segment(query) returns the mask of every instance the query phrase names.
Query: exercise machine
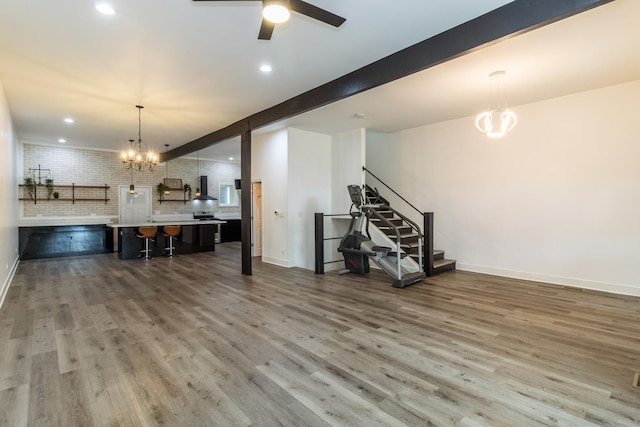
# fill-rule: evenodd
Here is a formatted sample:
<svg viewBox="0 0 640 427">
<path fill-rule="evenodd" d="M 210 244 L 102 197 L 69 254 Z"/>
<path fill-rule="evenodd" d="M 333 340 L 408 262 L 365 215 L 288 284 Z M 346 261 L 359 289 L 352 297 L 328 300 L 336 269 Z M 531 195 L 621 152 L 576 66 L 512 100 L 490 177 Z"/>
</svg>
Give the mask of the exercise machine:
<svg viewBox="0 0 640 427">
<path fill-rule="evenodd" d="M 400 231 L 389 219 L 378 212 L 381 205 L 365 203 L 361 188 L 356 185 L 349 185 L 348 190 L 352 203 L 349 213 L 351 217 L 349 228 L 341 240 L 338 250 L 344 257 L 346 271 L 363 275 L 369 273 L 369 259 L 394 278 L 392 286 L 400 288 L 419 282 L 426 277 L 422 264 L 422 246 L 423 236 L 417 224 L 387 205 L 383 206 L 385 211 L 390 211 L 409 225 L 417 235 L 418 243 L 418 262 L 413 261 L 401 248 L 402 238 Z M 369 230 L 370 218 L 376 218 L 381 223 L 395 232 L 396 242 L 388 238 L 381 238 L 387 240 L 377 245 L 372 239 Z M 392 249 L 391 245 L 395 245 L 395 250 Z"/>
</svg>

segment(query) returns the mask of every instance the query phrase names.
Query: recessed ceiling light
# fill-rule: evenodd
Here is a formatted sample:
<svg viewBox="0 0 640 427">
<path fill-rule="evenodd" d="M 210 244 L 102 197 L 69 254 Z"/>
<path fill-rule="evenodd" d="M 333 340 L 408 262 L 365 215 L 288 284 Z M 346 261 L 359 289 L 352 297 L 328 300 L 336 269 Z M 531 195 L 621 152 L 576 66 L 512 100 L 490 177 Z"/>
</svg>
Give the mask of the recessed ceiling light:
<svg viewBox="0 0 640 427">
<path fill-rule="evenodd" d="M 116 14 L 114 9 L 110 4 L 106 3 L 97 3 L 95 7 L 98 11 L 106 15 L 112 15 Z"/>
<path fill-rule="evenodd" d="M 233 157 L 230 157 L 228 158 L 230 161 L 234 159 Z"/>
<path fill-rule="evenodd" d="M 272 71 L 272 67 L 269 65 L 267 64 L 260 66 L 260 70 L 265 73 L 268 73 Z"/>
<path fill-rule="evenodd" d="M 70 117 L 68 117 L 64 119 L 64 122 L 69 123 L 67 124 L 71 124 L 74 123 L 74 119 Z"/>
<path fill-rule="evenodd" d="M 59 141 L 57 142 L 62 143 L 66 143 L 66 139 L 62 138 L 61 138 L 57 140 Z"/>
<path fill-rule="evenodd" d="M 360 119 L 365 117 L 366 116 L 365 113 L 359 112 L 355 113 L 354 116 L 355 118 L 359 118 Z"/>
</svg>

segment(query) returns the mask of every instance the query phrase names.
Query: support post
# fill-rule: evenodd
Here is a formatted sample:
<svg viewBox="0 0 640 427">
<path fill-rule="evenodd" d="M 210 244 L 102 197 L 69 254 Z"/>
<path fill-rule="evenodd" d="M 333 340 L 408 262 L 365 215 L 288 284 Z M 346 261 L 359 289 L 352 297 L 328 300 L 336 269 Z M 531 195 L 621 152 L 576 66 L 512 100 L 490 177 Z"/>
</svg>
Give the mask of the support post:
<svg viewBox="0 0 640 427">
<path fill-rule="evenodd" d="M 315 244 L 315 274 L 325 274 L 324 267 L 324 217 L 323 213 L 315 213 L 314 216 Z"/>
<path fill-rule="evenodd" d="M 241 132 L 241 226 L 242 256 L 242 274 L 247 275 L 252 275 L 251 226 L 251 212 L 252 208 L 251 185 L 251 130 L 247 127 Z"/>
<path fill-rule="evenodd" d="M 434 226 L 434 212 L 424 212 L 423 216 L 424 254 L 424 270 L 428 278 L 429 277 L 433 276 L 434 252 L 433 234 Z"/>
</svg>

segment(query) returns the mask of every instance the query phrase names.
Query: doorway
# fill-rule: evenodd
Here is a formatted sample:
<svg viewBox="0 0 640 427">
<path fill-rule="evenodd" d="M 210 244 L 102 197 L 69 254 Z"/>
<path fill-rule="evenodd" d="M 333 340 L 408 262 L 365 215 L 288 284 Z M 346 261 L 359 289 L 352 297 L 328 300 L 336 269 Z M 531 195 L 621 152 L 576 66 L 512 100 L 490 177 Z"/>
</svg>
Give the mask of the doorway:
<svg viewBox="0 0 640 427">
<path fill-rule="evenodd" d="M 252 182 L 252 236 L 253 240 L 252 245 L 252 257 L 262 257 L 262 236 L 263 238 L 262 229 L 262 185 L 260 181 Z"/>
<path fill-rule="evenodd" d="M 152 208 L 151 201 L 151 187 L 147 186 L 135 186 L 135 192 L 133 195 L 129 193 L 129 186 L 121 186 L 119 188 L 119 224 L 137 224 L 151 221 Z"/>
</svg>

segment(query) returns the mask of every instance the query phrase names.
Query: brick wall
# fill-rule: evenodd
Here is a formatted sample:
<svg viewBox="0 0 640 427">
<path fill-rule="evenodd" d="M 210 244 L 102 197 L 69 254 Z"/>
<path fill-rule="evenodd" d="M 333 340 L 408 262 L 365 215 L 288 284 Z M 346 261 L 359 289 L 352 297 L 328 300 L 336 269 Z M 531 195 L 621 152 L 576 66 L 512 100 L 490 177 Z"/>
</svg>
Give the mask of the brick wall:
<svg viewBox="0 0 640 427">
<path fill-rule="evenodd" d="M 108 185 L 107 195 L 108 201 L 76 201 L 74 205 L 69 201 L 40 201 L 36 204 L 29 201 L 20 202 L 23 217 L 44 216 L 81 216 L 94 215 L 118 216 L 118 187 L 122 185 L 129 186 L 132 174 L 124 170 L 116 152 L 98 151 L 64 147 L 24 144 L 24 171 L 20 181 L 29 174 L 29 168 L 37 168 L 50 169 L 50 176 L 54 181 L 54 185 Z M 194 193 L 199 184 L 198 174 L 208 176 L 209 195 L 218 198 L 219 184 L 231 184 L 240 177 L 240 163 L 212 161 L 200 159 L 197 164 L 195 159 L 178 158 L 168 162 L 168 177 L 182 179 L 182 184 L 189 183 Z M 167 171 L 166 164 L 158 164 L 154 172 L 133 172 L 133 185 L 151 186 L 153 190 L 153 214 L 176 214 L 188 213 L 202 209 L 192 202 L 159 202 L 155 188 L 158 183 L 162 182 Z M 75 198 L 105 198 L 105 189 L 75 189 Z M 207 209 L 224 212 L 239 211 L 239 207 L 229 208 L 220 208 L 215 201 L 213 207 Z M 60 198 L 71 198 L 71 188 L 55 188 L 60 194 Z M 173 191 L 169 196 L 165 196 L 167 200 L 183 200 L 183 193 Z M 37 187 L 38 199 L 46 196 L 46 187 Z M 43 172 L 42 177 L 43 185 L 48 173 Z M 27 197 L 26 192 L 21 192 L 20 197 Z"/>
</svg>

